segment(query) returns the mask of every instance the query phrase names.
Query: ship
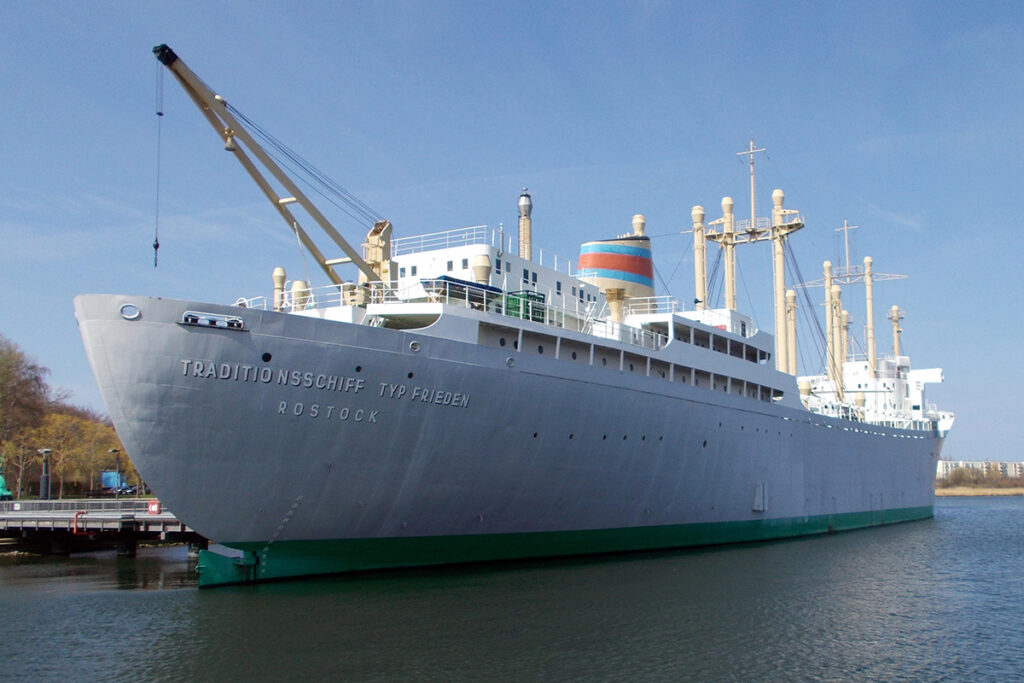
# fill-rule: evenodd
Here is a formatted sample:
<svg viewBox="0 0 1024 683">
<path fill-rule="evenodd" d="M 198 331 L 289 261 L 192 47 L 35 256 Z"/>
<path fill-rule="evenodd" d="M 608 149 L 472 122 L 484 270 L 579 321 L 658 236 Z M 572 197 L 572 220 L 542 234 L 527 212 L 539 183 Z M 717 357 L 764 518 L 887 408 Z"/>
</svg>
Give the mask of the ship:
<svg viewBox="0 0 1024 683">
<path fill-rule="evenodd" d="M 782 266 L 775 273 L 776 332 L 770 335 L 735 307 L 735 246 L 747 242 L 770 241 L 777 259 L 803 221 L 775 190 L 771 220 L 738 221 L 725 199 L 722 218 L 706 224 L 703 206 L 692 208 L 696 304 L 654 294 L 652 243 L 639 213 L 626 233 L 583 243 L 576 263 L 537 252 L 532 243 L 532 195 L 525 189 L 519 194 L 517 235 L 479 225 L 399 239 L 388 220 L 374 219 L 360 251 L 347 243 L 252 133 L 246 119 L 196 76 L 167 45 L 154 49 L 331 281 L 320 288 L 275 269 L 272 294 L 219 303 L 130 295 L 79 295 L 73 302 L 83 344 L 112 421 L 133 463 L 165 507 L 214 544 L 199 554 L 200 587 L 390 568 L 642 551 L 779 539 L 931 518 L 936 464 L 954 416 L 926 402 L 924 386 L 942 380 L 941 369 L 913 370 L 898 348 L 900 311 L 894 311 L 894 354 L 877 357 L 871 330 L 870 353 L 861 359 L 847 345 L 838 285 L 859 279 L 871 295 L 871 263 L 825 273 L 829 367 L 820 375 L 796 376 L 793 289 L 786 290 Z M 706 269 L 707 241 L 719 243 L 726 262 L 725 307 L 710 309 Z M 330 259 L 312 241 L 312 222 L 346 255 Z M 357 280 L 340 277 L 340 266 L 355 266 Z"/>
</svg>

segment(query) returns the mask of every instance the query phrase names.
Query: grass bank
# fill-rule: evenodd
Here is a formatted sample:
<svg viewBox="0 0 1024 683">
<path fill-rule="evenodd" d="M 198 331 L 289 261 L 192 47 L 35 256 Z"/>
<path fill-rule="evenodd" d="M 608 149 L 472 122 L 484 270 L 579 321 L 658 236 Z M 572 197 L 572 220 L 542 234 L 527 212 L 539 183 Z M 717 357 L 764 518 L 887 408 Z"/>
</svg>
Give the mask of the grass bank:
<svg viewBox="0 0 1024 683">
<path fill-rule="evenodd" d="M 946 488 L 936 488 L 936 496 L 999 496 L 1024 495 L 1024 487 L 1008 487 L 1002 488 L 963 486 L 955 486 Z"/>
</svg>

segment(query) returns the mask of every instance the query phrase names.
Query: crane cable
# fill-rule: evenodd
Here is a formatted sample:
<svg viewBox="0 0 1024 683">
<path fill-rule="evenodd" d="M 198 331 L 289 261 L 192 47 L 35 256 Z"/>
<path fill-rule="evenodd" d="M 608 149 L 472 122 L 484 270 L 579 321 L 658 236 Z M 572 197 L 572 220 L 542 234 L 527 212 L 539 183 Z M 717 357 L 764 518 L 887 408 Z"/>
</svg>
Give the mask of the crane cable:
<svg viewBox="0 0 1024 683">
<path fill-rule="evenodd" d="M 161 149 L 163 106 L 163 67 L 157 62 L 156 99 L 157 133 L 156 156 L 156 185 L 154 238 L 153 243 L 154 256 L 153 260 L 154 268 L 158 266 L 158 250 L 160 245 L 158 237 L 159 225 L 160 186 Z"/>
</svg>

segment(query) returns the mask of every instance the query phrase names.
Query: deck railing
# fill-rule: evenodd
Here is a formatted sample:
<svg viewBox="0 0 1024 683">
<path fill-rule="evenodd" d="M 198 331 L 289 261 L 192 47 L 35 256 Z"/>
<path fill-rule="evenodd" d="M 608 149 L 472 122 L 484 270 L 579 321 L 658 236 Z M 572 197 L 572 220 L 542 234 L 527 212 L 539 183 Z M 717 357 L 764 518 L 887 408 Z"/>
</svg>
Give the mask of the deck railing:
<svg viewBox="0 0 1024 683">
<path fill-rule="evenodd" d="M 608 319 L 595 317 L 595 302 L 581 302 L 572 297 L 573 307 L 562 307 L 546 303 L 543 296 L 531 291 L 511 292 L 445 279 L 434 279 L 399 291 L 381 282 L 367 283 L 363 285 L 331 285 L 310 289 L 282 293 L 282 311 L 289 312 L 335 307 L 357 302 L 373 304 L 398 303 L 437 303 L 490 312 L 636 345 L 653 350 L 661 349 L 668 343 L 668 336 L 652 331 L 616 323 Z M 270 311 L 272 299 L 261 296 L 240 299 L 235 302 L 236 306 Z M 647 312 L 667 312 L 672 309 L 668 297 L 654 297 L 641 305 Z"/>
<path fill-rule="evenodd" d="M 492 243 L 493 239 L 489 240 L 487 225 L 479 225 L 422 235 L 392 239 L 391 244 L 391 250 L 393 256 L 478 244 L 487 244 Z"/>
<path fill-rule="evenodd" d="M 519 246 L 515 234 L 492 229 L 485 225 L 478 225 L 422 235 L 393 239 L 391 243 L 392 257 L 464 246 L 483 245 L 495 247 L 506 253 L 517 254 Z M 537 248 L 534 263 L 572 276 L 574 260 L 561 257 L 554 253 Z"/>
</svg>

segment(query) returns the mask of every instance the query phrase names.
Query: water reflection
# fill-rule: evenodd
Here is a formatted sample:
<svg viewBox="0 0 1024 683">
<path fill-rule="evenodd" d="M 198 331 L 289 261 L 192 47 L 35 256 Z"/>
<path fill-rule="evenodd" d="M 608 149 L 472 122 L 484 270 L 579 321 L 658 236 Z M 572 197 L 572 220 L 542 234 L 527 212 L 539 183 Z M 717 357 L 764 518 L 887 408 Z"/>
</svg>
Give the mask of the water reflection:
<svg viewBox="0 0 1024 683">
<path fill-rule="evenodd" d="M 1024 501 L 940 501 L 935 520 L 811 539 L 693 551 L 451 569 L 419 570 L 209 590 L 152 590 L 195 586 L 184 548 L 120 561 L 111 556 L 0 565 L 0 608 L 9 618 L 0 640 L 9 646 L 8 673 L 55 678 L 145 678 L 153 680 L 332 677 L 350 680 L 546 678 L 764 680 L 1007 679 L 1017 675 L 1024 648 L 1011 636 L 1024 630 L 1024 582 L 1018 564 L 1024 553 Z M 68 657 L 47 657 L 46 652 L 69 652 Z"/>
<path fill-rule="evenodd" d="M 197 579 L 194 570 L 194 560 L 189 560 L 185 546 L 140 547 L 136 558 L 119 558 L 114 551 L 79 553 L 68 556 L 44 556 L 22 553 L 11 553 L 0 555 L 0 587 L 13 587 L 45 592 L 50 590 L 74 591 L 114 589 L 131 590 L 153 590 L 196 587 Z"/>
</svg>

